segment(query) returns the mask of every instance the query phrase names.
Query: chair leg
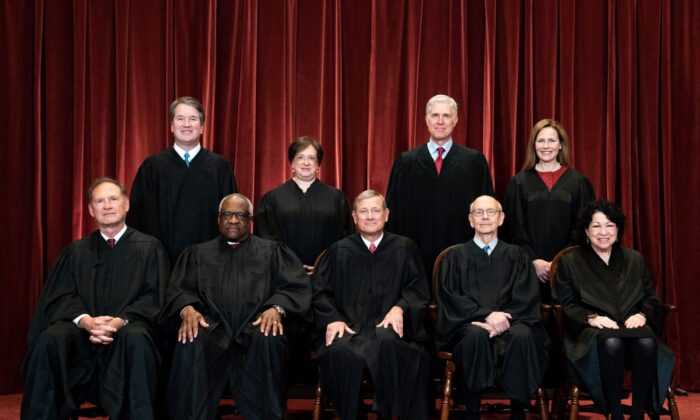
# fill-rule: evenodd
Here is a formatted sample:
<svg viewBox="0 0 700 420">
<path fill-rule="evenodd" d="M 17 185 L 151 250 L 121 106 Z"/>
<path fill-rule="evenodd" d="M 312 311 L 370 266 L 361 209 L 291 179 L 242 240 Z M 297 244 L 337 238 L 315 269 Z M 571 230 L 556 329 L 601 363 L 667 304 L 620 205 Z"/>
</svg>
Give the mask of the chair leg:
<svg viewBox="0 0 700 420">
<path fill-rule="evenodd" d="M 322 411 L 322 397 L 323 399 L 322 392 L 320 381 L 317 386 L 315 398 L 315 402 L 313 412 L 313 420 L 320 420 Z"/>
<path fill-rule="evenodd" d="M 571 391 L 571 403 L 570 407 L 569 420 L 577 420 L 578 418 L 579 403 L 580 391 L 578 386 L 574 386 Z"/>
<path fill-rule="evenodd" d="M 547 401 L 545 392 L 543 388 L 539 387 L 537 390 L 537 403 L 539 408 L 540 416 L 540 420 L 549 420 L 549 413 Z"/>
<path fill-rule="evenodd" d="M 672 420 L 679 420 L 680 418 L 678 408 L 675 400 L 675 396 L 671 387 L 669 386 L 667 390 L 667 394 L 668 408 L 670 412 Z"/>
<path fill-rule="evenodd" d="M 456 367 L 452 361 L 448 360 L 446 363 L 445 378 L 445 382 L 443 392 L 443 396 L 441 406 L 440 420 L 449 420 L 449 415 L 450 405 L 452 390 L 452 380 Z"/>
</svg>

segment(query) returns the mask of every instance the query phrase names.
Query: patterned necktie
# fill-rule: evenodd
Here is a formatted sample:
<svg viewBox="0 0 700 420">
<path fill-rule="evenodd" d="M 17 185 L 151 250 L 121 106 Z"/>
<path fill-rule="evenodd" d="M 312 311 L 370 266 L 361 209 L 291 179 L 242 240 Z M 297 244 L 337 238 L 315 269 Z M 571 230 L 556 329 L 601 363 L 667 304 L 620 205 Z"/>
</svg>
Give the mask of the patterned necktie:
<svg viewBox="0 0 700 420">
<path fill-rule="evenodd" d="M 190 162 L 189 157 L 190 159 L 190 155 L 187 151 L 184 155 L 184 159 L 187 167 L 191 166 L 190 165 Z"/>
<path fill-rule="evenodd" d="M 110 238 L 106 240 L 109 247 L 113 249 L 114 248 L 116 244 L 116 240 L 114 238 Z"/>
<path fill-rule="evenodd" d="M 234 250 L 238 248 L 240 244 L 240 242 L 232 242 L 234 243 L 229 243 L 229 246 Z"/>
<path fill-rule="evenodd" d="M 370 242 L 369 250 L 372 255 L 376 250 L 376 245 L 372 242 L 371 244 Z"/>
<path fill-rule="evenodd" d="M 435 164 L 436 168 L 438 174 L 440 174 L 443 162 L 443 158 L 442 156 L 444 152 L 444 148 L 443 147 L 439 147 L 437 148 L 438 156 L 435 160 Z"/>
<path fill-rule="evenodd" d="M 490 249 L 491 249 L 489 245 L 488 244 L 486 245 L 482 248 L 484 252 L 488 255 L 489 255 L 489 253 Z"/>
</svg>

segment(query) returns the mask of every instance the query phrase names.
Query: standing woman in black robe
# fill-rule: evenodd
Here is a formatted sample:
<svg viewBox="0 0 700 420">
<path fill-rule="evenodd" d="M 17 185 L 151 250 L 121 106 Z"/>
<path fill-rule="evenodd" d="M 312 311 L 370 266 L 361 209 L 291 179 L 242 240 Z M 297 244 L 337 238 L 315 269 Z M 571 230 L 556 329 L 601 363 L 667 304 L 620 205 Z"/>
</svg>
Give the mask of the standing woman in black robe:
<svg viewBox="0 0 700 420">
<path fill-rule="evenodd" d="M 583 384 L 599 408 L 612 415 L 613 420 L 623 419 L 620 399 L 625 365 L 632 370 L 632 410 L 630 419 L 642 419 L 645 408 L 650 415 L 657 414 L 663 402 L 673 369 L 674 354 L 657 339 L 663 323 L 662 306 L 656 295 L 644 260 L 639 252 L 621 246 L 618 239 L 624 235 L 625 217 L 620 208 L 604 200 L 591 202 L 584 207 L 579 222 L 582 241 L 579 248 L 563 256 L 557 268 L 554 295 L 562 303 L 565 326 L 564 344 L 569 362 L 578 382 Z"/>
<path fill-rule="evenodd" d="M 306 135 L 293 140 L 288 149 L 288 159 L 291 165 L 293 177 L 285 183 L 263 195 L 259 204 L 254 225 L 254 233 L 264 238 L 281 241 L 290 247 L 302 261 L 308 274 L 312 275 L 314 262 L 320 253 L 333 243 L 353 233 L 354 229 L 350 208 L 346 195 L 341 191 L 322 182 L 316 177 L 323 158 L 323 149 L 318 140 Z"/>
<path fill-rule="evenodd" d="M 581 208 L 589 201 L 595 198 L 594 189 L 586 176 L 569 166 L 569 145 L 567 133 L 558 122 L 550 119 L 543 119 L 536 124 L 531 131 L 527 148 L 526 159 L 521 171 L 514 176 L 509 183 L 504 200 L 505 223 L 504 236 L 506 240 L 525 249 L 534 265 L 541 284 L 540 290 L 543 302 L 551 302 L 551 293 L 548 281 L 551 260 L 562 249 L 574 242 L 573 235 L 576 219 Z"/>
</svg>

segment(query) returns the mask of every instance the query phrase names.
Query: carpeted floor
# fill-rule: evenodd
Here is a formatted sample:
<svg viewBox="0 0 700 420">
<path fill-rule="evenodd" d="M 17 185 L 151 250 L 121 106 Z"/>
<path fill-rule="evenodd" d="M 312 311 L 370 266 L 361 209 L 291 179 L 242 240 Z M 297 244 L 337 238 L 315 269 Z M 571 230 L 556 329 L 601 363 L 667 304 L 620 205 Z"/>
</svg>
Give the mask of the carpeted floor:
<svg viewBox="0 0 700 420">
<path fill-rule="evenodd" d="M 700 419 L 700 393 L 691 393 L 686 397 L 675 397 L 679 407 L 680 415 L 682 419 Z M 21 398 L 21 394 L 10 394 L 6 395 L 0 395 L 0 420 L 12 420 L 19 419 L 19 409 Z M 294 420 L 307 420 L 312 418 L 311 414 L 313 406 L 313 400 L 309 399 L 290 399 L 288 404 L 289 412 L 287 419 Z M 482 419 L 493 420 L 508 419 L 508 414 L 494 414 L 483 415 Z M 580 416 L 581 420 L 594 419 L 603 419 L 603 415 L 598 415 L 585 413 Z M 223 420 L 238 420 L 244 418 L 241 416 L 230 415 L 228 416 L 223 416 Z M 377 418 L 372 413 L 367 418 L 372 419 Z M 483 403 L 494 402 L 486 400 Z M 225 399 L 222 403 L 226 403 Z"/>
</svg>

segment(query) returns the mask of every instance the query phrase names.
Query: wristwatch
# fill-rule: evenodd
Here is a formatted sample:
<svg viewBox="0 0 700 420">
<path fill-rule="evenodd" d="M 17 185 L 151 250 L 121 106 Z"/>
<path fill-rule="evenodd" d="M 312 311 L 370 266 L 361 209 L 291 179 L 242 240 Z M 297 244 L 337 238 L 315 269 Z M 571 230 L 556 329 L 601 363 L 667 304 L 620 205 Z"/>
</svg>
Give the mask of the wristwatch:
<svg viewBox="0 0 700 420">
<path fill-rule="evenodd" d="M 284 317 L 285 315 L 285 310 L 279 305 L 272 305 L 272 306 L 280 315 Z"/>
</svg>

